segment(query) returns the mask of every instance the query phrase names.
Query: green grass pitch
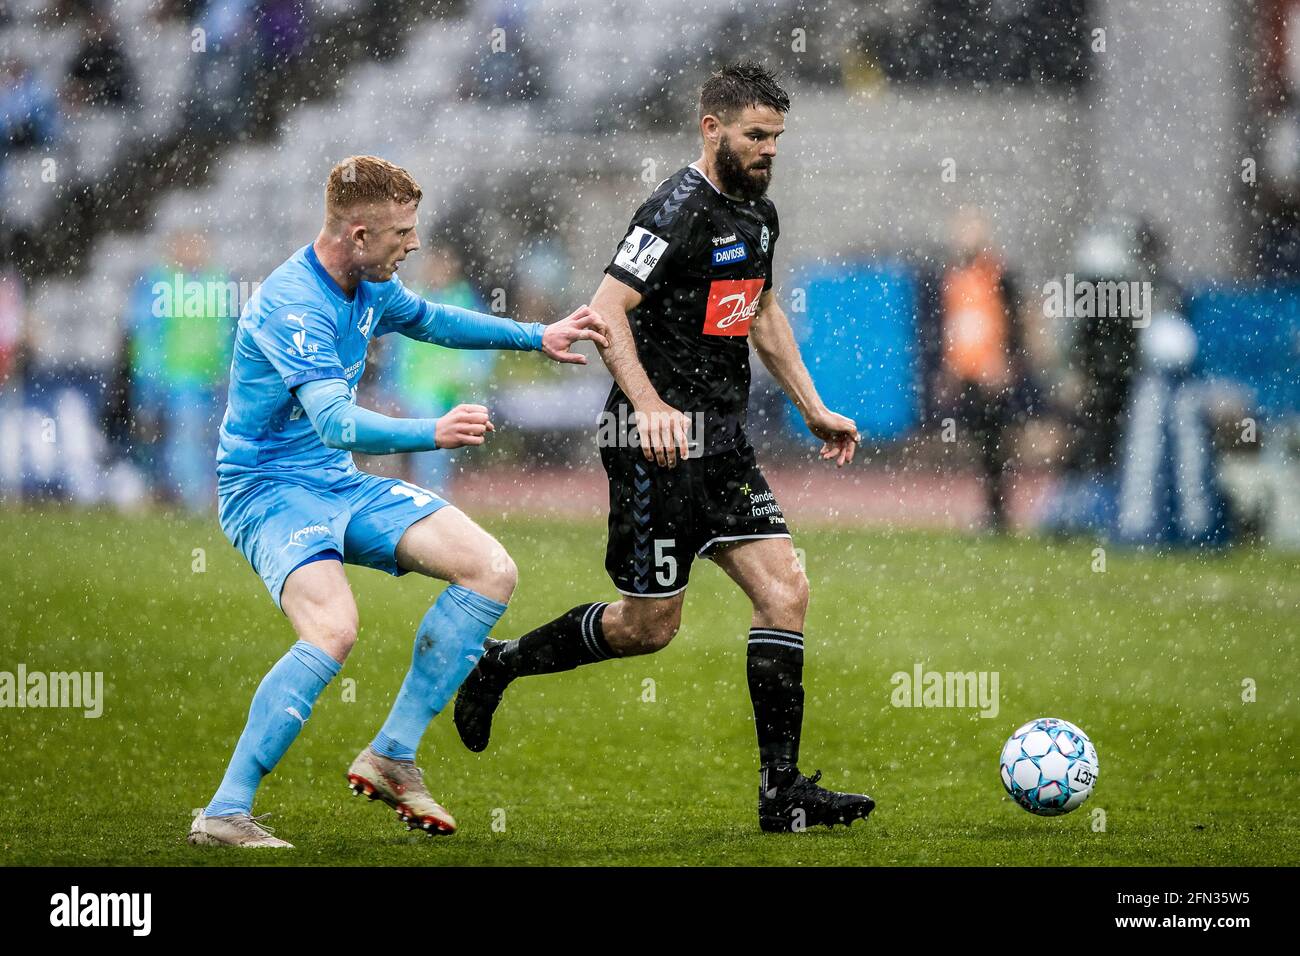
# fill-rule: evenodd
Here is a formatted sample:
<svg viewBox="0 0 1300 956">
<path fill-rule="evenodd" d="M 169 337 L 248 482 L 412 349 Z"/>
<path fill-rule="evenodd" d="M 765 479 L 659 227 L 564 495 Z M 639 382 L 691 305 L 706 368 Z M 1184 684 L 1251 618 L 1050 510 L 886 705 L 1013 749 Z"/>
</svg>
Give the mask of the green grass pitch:
<svg viewBox="0 0 1300 956">
<path fill-rule="evenodd" d="M 1164 558 L 1107 551 L 1105 572 L 1094 571 L 1093 545 L 822 528 L 798 532 L 814 593 L 809 618 L 803 770 L 823 769 L 825 784 L 871 792 L 879 807 L 865 825 L 769 837 L 757 832 L 755 750 L 744 668 L 747 603 L 716 567 L 697 563 L 679 637 L 662 653 L 519 682 L 508 692 L 486 754 L 464 752 L 445 712 L 426 734 L 420 757 L 431 791 L 456 814 L 461 830 L 448 840 L 407 833 L 385 807 L 350 796 L 343 771 L 380 725 L 407 666 L 414 627 L 441 584 L 349 568 L 361 612 L 361 639 L 339 678 L 327 689 L 304 733 L 260 791 L 256 807 L 296 849 L 282 853 L 240 853 L 185 845 L 192 809 L 205 804 L 222 773 L 257 681 L 293 639 L 289 627 L 214 521 L 53 510 L 0 513 L 0 671 L 103 671 L 106 703 L 98 720 L 58 709 L 0 709 L 0 863 L 181 865 L 770 864 L 782 865 L 1295 864 L 1300 861 L 1300 824 L 1287 808 L 1297 788 L 1300 563 L 1248 549 L 1217 558 Z M 520 565 L 521 584 L 496 636 L 513 637 L 579 603 L 615 596 L 602 568 L 604 537 L 600 523 L 480 517 Z M 1038 716 L 1063 716 L 1088 730 L 1101 753 L 1099 788 L 1080 811 L 1054 820 L 1032 817 L 1008 801 L 996 774 L 1001 744 L 1020 723 Z M 999 714 L 983 719 L 974 709 L 894 708 L 890 676 L 919 664 L 927 670 L 999 672 Z M 1255 683 L 1255 701 L 1242 700 L 1247 677 Z"/>
</svg>

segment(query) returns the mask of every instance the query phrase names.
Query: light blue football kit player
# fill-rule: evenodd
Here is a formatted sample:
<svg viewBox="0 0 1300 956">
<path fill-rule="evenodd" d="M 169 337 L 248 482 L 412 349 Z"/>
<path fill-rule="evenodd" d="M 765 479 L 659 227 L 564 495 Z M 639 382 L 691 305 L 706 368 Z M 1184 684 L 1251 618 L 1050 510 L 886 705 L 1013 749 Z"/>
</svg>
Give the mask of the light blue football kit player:
<svg viewBox="0 0 1300 956">
<path fill-rule="evenodd" d="M 353 790 L 387 802 L 409 826 L 435 833 L 454 833 L 454 819 L 430 797 L 413 762 L 420 738 L 482 654 L 484 640 L 505 610 L 517 573 L 500 544 L 432 490 L 359 471 L 350 453 L 422 452 L 481 443 L 493 427 L 482 406 L 461 405 L 440 419 L 396 419 L 356 406 L 355 394 L 371 339 L 394 333 L 452 348 L 538 350 L 559 362 L 585 363 L 569 346 L 582 339 L 605 345 L 601 320 L 584 307 L 549 327 L 432 303 L 409 292 L 396 276 L 398 263 L 420 246 L 415 230 L 419 191 L 403 171 L 372 157 L 351 157 L 331 172 L 325 226 L 316 241 L 298 250 L 266 279 L 241 315 L 235 339 L 228 400 L 217 456 L 219 519 L 223 532 L 248 560 L 300 637 L 266 675 L 255 693 L 246 723 L 219 789 L 191 828 L 190 843 L 286 847 L 251 815 L 254 792 L 304 727 L 321 692 L 338 673 L 356 637 L 357 615 L 342 561 L 400 575 L 412 570 L 450 582 L 418 626 L 411 665 L 385 724 L 347 772 Z M 349 163 L 387 180 L 386 200 L 360 199 L 339 211 Z"/>
<path fill-rule="evenodd" d="M 400 574 L 393 557 L 397 539 L 415 521 L 447 504 L 433 492 L 400 481 L 366 474 L 354 466 L 350 451 L 379 454 L 433 449 L 434 420 L 392 418 L 357 407 L 353 401 L 371 339 L 393 332 L 452 348 L 540 350 L 543 327 L 428 302 L 408 292 L 396 277 L 385 284 L 362 282 L 349 298 L 321 265 L 311 244 L 299 250 L 264 282 L 239 322 L 231 374 L 229 406 L 221 428 L 218 461 L 219 517 L 224 532 L 255 568 L 278 604 L 285 579 L 302 561 L 327 550 L 343 554 L 348 562 Z"/>
</svg>

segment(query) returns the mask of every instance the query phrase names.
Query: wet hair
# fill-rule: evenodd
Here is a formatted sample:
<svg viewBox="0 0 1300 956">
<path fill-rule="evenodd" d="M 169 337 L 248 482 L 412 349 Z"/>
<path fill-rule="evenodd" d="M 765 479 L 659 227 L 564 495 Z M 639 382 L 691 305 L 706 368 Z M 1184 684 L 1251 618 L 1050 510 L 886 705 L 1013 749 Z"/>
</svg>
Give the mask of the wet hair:
<svg viewBox="0 0 1300 956">
<path fill-rule="evenodd" d="M 349 157 L 338 163 L 331 171 L 326 187 L 326 214 L 331 218 L 336 218 L 360 205 L 391 200 L 401 205 L 414 201 L 417 205 L 422 197 L 422 191 L 407 171 L 379 157 L 362 155 Z"/>
<path fill-rule="evenodd" d="M 766 106 L 785 114 L 790 108 L 790 95 L 780 86 L 774 73 L 756 62 L 746 60 L 729 64 L 711 74 L 700 90 L 699 117 L 711 114 L 726 123 L 732 122 L 738 113 L 751 106 Z"/>
</svg>

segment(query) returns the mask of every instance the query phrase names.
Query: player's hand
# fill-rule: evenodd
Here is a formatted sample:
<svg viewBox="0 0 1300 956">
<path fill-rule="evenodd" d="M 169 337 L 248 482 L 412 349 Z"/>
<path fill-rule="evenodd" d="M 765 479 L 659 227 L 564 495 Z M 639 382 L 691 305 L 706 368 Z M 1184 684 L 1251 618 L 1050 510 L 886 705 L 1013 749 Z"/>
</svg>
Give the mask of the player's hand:
<svg viewBox="0 0 1300 956">
<path fill-rule="evenodd" d="M 587 364 L 587 359 L 584 355 L 569 350 L 576 341 L 591 340 L 604 349 L 608 347 L 607 328 L 603 318 L 587 306 L 583 306 L 564 318 L 545 327 L 543 332 L 542 351 L 550 358 L 558 362 L 574 364 Z"/>
<path fill-rule="evenodd" d="M 839 468 L 852 461 L 860 436 L 853 420 L 824 408 L 806 417 L 806 423 L 810 431 L 824 442 L 820 452 L 821 459 L 827 461 L 834 460 Z"/>
<path fill-rule="evenodd" d="M 462 404 L 455 407 L 436 421 L 435 432 L 435 440 L 439 449 L 451 449 L 467 446 L 482 445 L 485 441 L 486 433 L 494 431 L 494 426 L 489 418 L 488 409 L 482 405 Z"/>
<path fill-rule="evenodd" d="M 689 416 L 661 401 L 633 410 L 632 416 L 637 429 L 643 455 L 648 460 L 669 468 L 674 468 L 679 458 L 685 460 L 689 455 L 689 435 L 692 421 Z"/>
</svg>

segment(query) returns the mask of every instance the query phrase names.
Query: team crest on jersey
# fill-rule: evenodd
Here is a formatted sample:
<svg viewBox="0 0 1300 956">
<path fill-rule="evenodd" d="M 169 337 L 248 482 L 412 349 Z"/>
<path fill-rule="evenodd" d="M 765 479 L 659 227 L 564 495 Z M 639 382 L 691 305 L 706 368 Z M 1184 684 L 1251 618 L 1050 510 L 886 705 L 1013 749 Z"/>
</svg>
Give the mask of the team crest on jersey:
<svg viewBox="0 0 1300 956">
<path fill-rule="evenodd" d="M 770 235 L 768 227 L 765 224 L 762 228 L 760 236 L 760 246 L 763 253 L 767 253 L 770 242 Z"/>
<path fill-rule="evenodd" d="M 719 336 L 744 336 L 748 334 L 751 321 L 757 313 L 764 282 L 763 278 L 736 280 L 716 280 L 711 283 L 706 309 L 703 334 Z"/>
<path fill-rule="evenodd" d="M 368 337 L 370 332 L 374 316 L 374 309 L 371 305 L 366 311 L 358 325 L 358 329 L 363 337 Z"/>
</svg>

